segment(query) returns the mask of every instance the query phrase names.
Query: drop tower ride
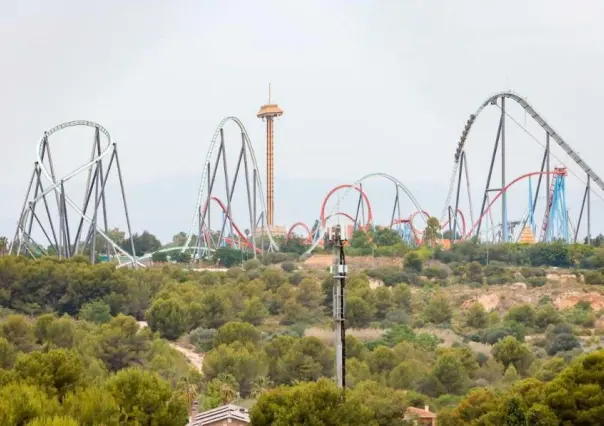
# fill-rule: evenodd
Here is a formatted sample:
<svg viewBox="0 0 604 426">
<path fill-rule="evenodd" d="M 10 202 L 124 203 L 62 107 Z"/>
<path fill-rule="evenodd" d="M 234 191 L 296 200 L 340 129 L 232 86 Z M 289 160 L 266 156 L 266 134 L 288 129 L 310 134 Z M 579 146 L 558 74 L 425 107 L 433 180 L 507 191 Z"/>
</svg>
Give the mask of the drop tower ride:
<svg viewBox="0 0 604 426">
<path fill-rule="evenodd" d="M 284 111 L 276 104 L 271 104 L 271 87 L 269 83 L 269 94 L 268 103 L 262 106 L 257 114 L 257 117 L 266 120 L 266 169 L 267 175 L 266 179 L 267 185 L 267 226 L 272 229 L 274 226 L 274 146 L 274 128 L 273 119 L 282 115 Z"/>
</svg>

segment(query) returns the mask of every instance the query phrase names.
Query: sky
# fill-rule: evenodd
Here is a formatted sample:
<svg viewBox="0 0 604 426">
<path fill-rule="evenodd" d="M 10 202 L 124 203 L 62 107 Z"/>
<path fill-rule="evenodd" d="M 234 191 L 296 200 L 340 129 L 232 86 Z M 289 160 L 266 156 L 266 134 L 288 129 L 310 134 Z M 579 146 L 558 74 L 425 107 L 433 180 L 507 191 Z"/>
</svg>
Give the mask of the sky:
<svg viewBox="0 0 604 426">
<path fill-rule="evenodd" d="M 149 229 L 164 241 L 190 227 L 205 159 L 216 126 L 224 116 L 238 116 L 247 127 L 264 181 L 265 124 L 254 115 L 268 99 L 268 82 L 272 83 L 272 98 L 285 112 L 275 125 L 276 222 L 287 226 L 299 220 L 311 224 L 317 218 L 322 199 L 334 185 L 351 182 L 368 173 L 381 172 L 395 176 L 410 189 L 423 207 L 439 217 L 444 207 L 456 145 L 466 120 L 486 98 L 497 92 L 511 90 L 521 94 L 593 168 L 604 176 L 603 149 L 600 139 L 600 100 L 604 98 L 604 2 L 583 0 L 580 7 L 563 0 L 487 2 L 466 0 L 400 1 L 308 0 L 304 2 L 272 1 L 122 1 L 86 2 L 71 0 L 0 0 L 0 124 L 0 235 L 13 235 L 36 156 L 36 145 L 46 130 L 69 120 L 90 120 L 105 126 L 118 146 L 133 232 Z M 473 201 L 476 205 L 484 188 L 498 121 L 498 107 L 491 107 L 480 117 L 467 143 Z M 540 167 L 541 147 L 514 123 L 507 123 L 507 180 Z M 52 141 L 66 172 L 84 163 L 82 152 L 90 150 L 90 138 L 61 136 Z M 381 221 L 388 222 L 394 195 L 391 182 L 372 182 L 370 198 Z M 571 174 L 567 184 L 569 211 L 576 216 L 582 195 L 582 181 Z M 592 228 L 603 232 L 604 195 L 598 188 L 593 194 Z M 509 195 L 510 215 L 519 216 L 527 208 L 527 185 Z M 517 107 L 510 105 L 509 113 L 541 141 L 544 133 Z M 125 227 L 119 203 L 119 188 L 114 181 L 108 187 L 116 226 Z M 229 126 L 229 157 L 237 156 L 237 129 Z M 572 161 L 560 154 L 560 162 L 573 169 Z M 403 210 L 413 211 L 407 200 Z"/>
</svg>

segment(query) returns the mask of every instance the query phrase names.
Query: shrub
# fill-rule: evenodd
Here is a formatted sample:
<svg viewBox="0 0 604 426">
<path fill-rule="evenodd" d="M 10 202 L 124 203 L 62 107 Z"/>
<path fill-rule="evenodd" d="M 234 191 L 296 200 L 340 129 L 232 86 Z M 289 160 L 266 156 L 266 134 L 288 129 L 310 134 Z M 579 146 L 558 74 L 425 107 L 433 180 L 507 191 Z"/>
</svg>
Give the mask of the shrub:
<svg viewBox="0 0 604 426">
<path fill-rule="evenodd" d="M 194 345 L 200 352 L 207 352 L 212 349 L 213 345 L 213 341 L 218 331 L 215 329 L 210 329 L 199 327 L 194 330 L 190 333 L 189 338 L 190 343 Z"/>
<path fill-rule="evenodd" d="M 282 270 L 288 273 L 290 273 L 297 269 L 297 265 L 294 262 L 290 261 L 286 261 L 281 264 L 281 266 Z"/>
</svg>

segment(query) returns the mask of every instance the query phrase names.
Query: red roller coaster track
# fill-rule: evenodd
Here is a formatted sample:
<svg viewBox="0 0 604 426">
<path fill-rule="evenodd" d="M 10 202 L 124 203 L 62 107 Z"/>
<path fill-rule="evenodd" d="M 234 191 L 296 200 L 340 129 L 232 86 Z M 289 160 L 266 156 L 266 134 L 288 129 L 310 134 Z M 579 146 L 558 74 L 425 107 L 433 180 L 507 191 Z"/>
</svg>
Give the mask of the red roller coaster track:
<svg viewBox="0 0 604 426">
<path fill-rule="evenodd" d="M 532 172 L 524 174 L 516 178 L 510 182 L 503 188 L 499 191 L 495 195 L 476 222 L 472 226 L 470 230 L 460 239 L 462 240 L 467 239 L 489 211 L 494 204 L 500 196 L 506 192 L 511 186 L 520 181 L 532 176 L 545 175 L 549 174 L 552 175 L 558 175 L 563 174 L 562 169 L 555 169 L 549 172 L 543 171 Z"/>
<path fill-rule="evenodd" d="M 210 198 L 217 203 L 230 222 L 238 236 L 240 237 L 242 244 L 249 248 L 253 248 L 253 245 L 248 239 L 241 231 L 233 220 L 231 216 L 227 213 L 227 209 L 223 202 L 217 197 L 213 196 Z M 234 246 L 235 241 L 231 238 L 223 237 L 224 240 Z M 261 254 L 262 250 L 256 247 L 256 253 Z M 208 242 L 209 237 L 205 231 L 204 233 L 206 236 L 206 243 L 210 243 Z M 205 209 L 206 207 L 205 203 L 202 209 Z"/>
<path fill-rule="evenodd" d="M 330 191 L 326 196 L 322 203 L 321 208 L 320 215 L 321 227 L 324 227 L 327 219 L 325 216 L 325 209 L 327 202 L 332 195 L 336 192 L 342 189 L 349 188 L 354 189 L 359 192 L 365 202 L 367 206 L 367 222 L 364 228 L 368 229 L 373 220 L 371 205 L 367 196 L 363 190 L 357 186 L 349 184 L 343 184 L 337 186 Z"/>
</svg>

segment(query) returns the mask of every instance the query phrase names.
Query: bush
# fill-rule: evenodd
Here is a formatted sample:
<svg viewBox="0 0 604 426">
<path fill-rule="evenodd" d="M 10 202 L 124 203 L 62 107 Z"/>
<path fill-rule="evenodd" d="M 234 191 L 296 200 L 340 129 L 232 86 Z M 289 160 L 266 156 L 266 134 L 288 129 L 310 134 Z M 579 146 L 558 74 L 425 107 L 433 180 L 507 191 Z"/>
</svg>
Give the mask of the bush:
<svg viewBox="0 0 604 426">
<path fill-rule="evenodd" d="M 213 347 L 213 341 L 215 337 L 218 332 L 216 329 L 210 329 L 199 327 L 194 330 L 190 333 L 189 338 L 190 343 L 194 345 L 200 352 L 206 352 L 210 351 Z"/>
<path fill-rule="evenodd" d="M 286 261 L 281 264 L 281 266 L 282 270 L 288 273 L 290 273 L 297 269 L 297 265 L 294 262 L 290 261 Z"/>
<path fill-rule="evenodd" d="M 540 276 L 533 276 L 531 277 L 530 277 L 526 280 L 528 285 L 528 287 L 540 287 L 546 284 L 548 280 L 544 277 Z"/>
</svg>

